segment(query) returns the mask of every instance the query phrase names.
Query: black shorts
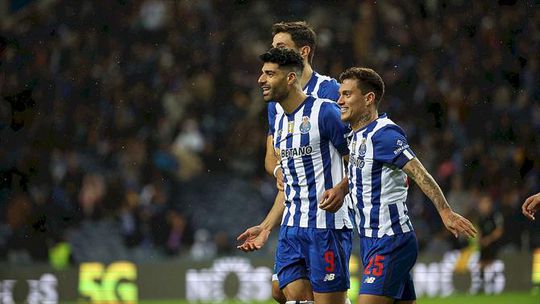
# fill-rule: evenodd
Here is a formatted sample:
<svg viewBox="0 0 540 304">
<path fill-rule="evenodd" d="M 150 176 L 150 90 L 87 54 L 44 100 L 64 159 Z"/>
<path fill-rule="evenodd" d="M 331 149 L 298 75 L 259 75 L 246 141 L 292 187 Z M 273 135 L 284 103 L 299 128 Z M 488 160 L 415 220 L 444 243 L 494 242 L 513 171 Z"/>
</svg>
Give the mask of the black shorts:
<svg viewBox="0 0 540 304">
<path fill-rule="evenodd" d="M 498 246 L 491 244 L 485 247 L 481 247 L 480 252 L 480 261 L 491 261 L 495 260 L 498 252 Z"/>
</svg>

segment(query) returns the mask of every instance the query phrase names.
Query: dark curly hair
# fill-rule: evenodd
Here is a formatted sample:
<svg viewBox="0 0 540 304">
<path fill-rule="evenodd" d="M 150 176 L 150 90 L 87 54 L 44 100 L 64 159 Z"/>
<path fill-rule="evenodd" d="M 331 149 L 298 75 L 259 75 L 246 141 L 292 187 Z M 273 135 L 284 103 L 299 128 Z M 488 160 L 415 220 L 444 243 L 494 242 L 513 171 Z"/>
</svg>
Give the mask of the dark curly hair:
<svg viewBox="0 0 540 304">
<path fill-rule="evenodd" d="M 284 67 L 289 68 L 293 70 L 300 75 L 301 75 L 304 65 L 303 60 L 300 54 L 294 50 L 281 48 L 272 48 L 258 57 L 265 63 L 269 62 L 278 64 L 280 67 Z"/>
</svg>

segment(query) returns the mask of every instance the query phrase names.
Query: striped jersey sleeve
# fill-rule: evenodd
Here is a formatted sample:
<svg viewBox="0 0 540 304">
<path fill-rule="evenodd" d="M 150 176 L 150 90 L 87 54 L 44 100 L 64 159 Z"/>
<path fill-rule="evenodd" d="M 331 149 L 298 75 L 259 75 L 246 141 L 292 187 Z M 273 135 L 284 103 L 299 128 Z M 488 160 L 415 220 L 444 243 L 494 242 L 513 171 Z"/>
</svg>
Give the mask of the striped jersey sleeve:
<svg viewBox="0 0 540 304">
<path fill-rule="evenodd" d="M 408 162 L 416 157 L 414 153 L 411 149 L 407 141 L 404 131 L 398 125 L 387 125 L 374 134 L 373 138 L 374 156 L 374 160 L 386 164 L 394 166 L 401 169 Z"/>
</svg>

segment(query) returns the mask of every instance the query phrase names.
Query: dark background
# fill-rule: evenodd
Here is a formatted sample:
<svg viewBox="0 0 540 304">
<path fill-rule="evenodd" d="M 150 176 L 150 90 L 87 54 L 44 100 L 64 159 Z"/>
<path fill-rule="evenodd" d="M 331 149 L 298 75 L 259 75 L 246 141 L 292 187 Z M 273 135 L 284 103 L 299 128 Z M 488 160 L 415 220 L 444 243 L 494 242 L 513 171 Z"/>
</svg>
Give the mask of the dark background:
<svg viewBox="0 0 540 304">
<path fill-rule="evenodd" d="M 540 75 L 539 68 L 540 32 L 540 6 L 532 1 L 260 1 L 121 1 L 56 1 L 4 1 L 0 8 L 1 20 L 0 61 L 0 260 L 15 264 L 45 262 L 58 244 L 69 244 L 69 263 L 96 260 L 106 262 L 122 258 L 137 261 L 152 261 L 189 256 L 202 259 L 234 252 L 236 236 L 246 228 L 260 222 L 272 204 L 275 192 L 273 179 L 265 175 L 263 163 L 267 128 L 266 108 L 256 82 L 260 72 L 257 56 L 271 45 L 271 24 L 281 21 L 307 20 L 319 35 L 313 66 L 317 72 L 335 77 L 347 67 L 355 65 L 375 68 L 384 78 L 388 90 L 379 109 L 404 128 L 412 148 L 440 184 L 453 207 L 475 221 L 479 218 L 477 202 L 486 195 L 505 221 L 505 231 L 497 246 L 506 253 L 527 252 L 540 245 L 540 222 L 530 224 L 520 213 L 520 206 L 527 196 L 540 191 Z M 422 253 L 440 253 L 467 245 L 464 240 L 455 241 L 443 227 L 436 211 L 415 185 L 410 189 L 408 204 Z M 261 254 L 272 256 L 272 242 Z"/>
</svg>

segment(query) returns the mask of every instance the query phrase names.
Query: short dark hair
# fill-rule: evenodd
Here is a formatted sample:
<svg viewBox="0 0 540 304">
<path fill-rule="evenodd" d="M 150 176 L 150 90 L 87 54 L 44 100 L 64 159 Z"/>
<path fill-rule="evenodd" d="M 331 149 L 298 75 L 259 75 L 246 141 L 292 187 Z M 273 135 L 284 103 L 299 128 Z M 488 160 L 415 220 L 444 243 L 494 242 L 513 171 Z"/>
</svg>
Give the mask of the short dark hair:
<svg viewBox="0 0 540 304">
<path fill-rule="evenodd" d="M 356 79 L 358 88 L 364 93 L 369 93 L 367 92 L 373 91 L 375 95 L 376 106 L 378 106 L 384 95 L 385 89 L 385 85 L 382 79 L 379 74 L 372 69 L 368 68 L 358 67 L 351 67 L 343 72 L 339 77 L 341 83 L 347 79 Z"/>
<path fill-rule="evenodd" d="M 259 58 L 265 63 L 269 62 L 278 64 L 280 67 L 284 67 L 293 69 L 301 75 L 302 71 L 304 67 L 303 59 L 299 53 L 291 49 L 277 48 L 271 48 L 265 53 L 259 55 Z"/>
<path fill-rule="evenodd" d="M 272 27 L 272 35 L 274 36 L 279 33 L 289 33 L 293 41 L 297 47 L 310 46 L 309 62 L 312 62 L 316 46 L 316 34 L 314 30 L 304 21 L 296 21 L 294 22 L 283 22 L 275 23 Z"/>
</svg>

